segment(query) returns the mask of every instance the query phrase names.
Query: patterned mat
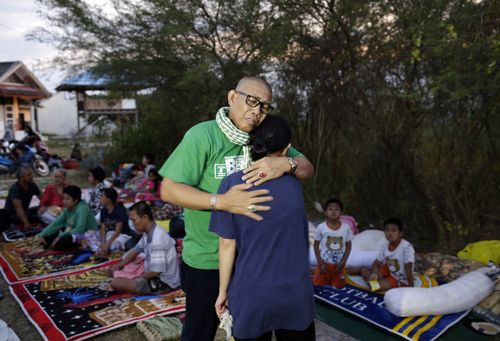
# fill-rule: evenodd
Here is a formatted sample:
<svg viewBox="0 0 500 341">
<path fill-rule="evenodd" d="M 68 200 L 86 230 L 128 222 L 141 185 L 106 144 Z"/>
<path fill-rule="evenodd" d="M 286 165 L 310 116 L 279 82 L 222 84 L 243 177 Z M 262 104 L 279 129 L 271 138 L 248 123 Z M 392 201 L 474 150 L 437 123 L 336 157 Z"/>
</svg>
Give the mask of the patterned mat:
<svg viewBox="0 0 500 341">
<path fill-rule="evenodd" d="M 158 315 L 167 315 L 185 311 L 185 296 L 181 289 L 165 294 L 150 296 L 137 296 L 115 292 L 108 286 L 111 279 L 107 275 L 107 266 L 91 270 L 82 270 L 73 274 L 60 275 L 49 279 L 28 281 L 23 283 L 13 284 L 10 288 L 12 294 L 17 300 L 25 314 L 35 326 L 45 340 L 81 340 L 133 323 Z"/>
<path fill-rule="evenodd" d="M 113 264 L 121 255 L 121 253 L 115 253 L 110 255 L 109 259 L 97 258 L 80 250 L 68 251 L 46 251 L 42 253 L 30 255 L 30 251 L 35 247 L 35 242 L 34 237 L 24 239 L 7 243 L 0 243 L 0 269 L 5 279 L 9 284 L 22 282 L 31 279 L 40 279 L 49 277 L 63 273 L 69 273 L 83 269 L 89 269 L 105 265 Z"/>
<path fill-rule="evenodd" d="M 315 298 L 329 305 L 353 315 L 386 331 L 397 335 L 408 340 L 414 340 L 431 341 L 436 339 L 448 329 L 458 322 L 469 313 L 467 311 L 460 313 L 445 315 L 429 316 L 399 317 L 392 314 L 385 308 L 383 295 L 378 293 L 368 292 L 358 287 L 347 285 L 341 289 L 325 286 L 314 286 Z"/>
</svg>

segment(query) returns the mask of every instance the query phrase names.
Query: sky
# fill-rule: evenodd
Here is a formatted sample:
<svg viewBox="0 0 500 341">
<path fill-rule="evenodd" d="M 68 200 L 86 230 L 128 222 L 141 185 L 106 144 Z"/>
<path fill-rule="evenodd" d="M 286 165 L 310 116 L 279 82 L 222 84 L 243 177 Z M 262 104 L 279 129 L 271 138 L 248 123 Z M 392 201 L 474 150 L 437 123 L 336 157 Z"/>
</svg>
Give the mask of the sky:
<svg viewBox="0 0 500 341">
<path fill-rule="evenodd" d="M 11 61 L 21 61 L 33 72 L 49 91 L 54 92 L 54 88 L 58 85 L 65 76 L 65 74 L 44 68 L 39 65 L 47 61 L 56 56 L 58 52 L 52 45 L 31 41 L 27 41 L 25 35 L 37 27 L 45 25 L 45 21 L 37 15 L 36 8 L 34 0 L 0 0 L 0 62 Z"/>
</svg>

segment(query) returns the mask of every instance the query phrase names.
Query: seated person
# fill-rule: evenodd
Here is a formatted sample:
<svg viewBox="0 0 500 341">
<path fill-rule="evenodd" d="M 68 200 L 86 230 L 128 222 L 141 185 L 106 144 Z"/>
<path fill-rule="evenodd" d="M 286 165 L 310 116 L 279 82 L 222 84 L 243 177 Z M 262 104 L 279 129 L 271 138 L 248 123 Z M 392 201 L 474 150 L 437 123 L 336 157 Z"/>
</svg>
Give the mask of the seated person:
<svg viewBox="0 0 500 341">
<path fill-rule="evenodd" d="M 401 220 L 397 218 L 388 218 L 384 223 L 384 232 L 387 240 L 383 245 L 378 255 L 371 268 L 362 268 L 358 270 L 366 281 L 376 281 L 374 284 L 370 283 L 372 290 L 387 290 L 398 287 L 414 287 L 414 277 L 413 277 L 415 257 L 414 256 L 415 252 L 413 246 L 403 238 L 403 224 Z M 355 269 L 351 269 L 350 274 L 357 274 Z"/>
<path fill-rule="evenodd" d="M 73 159 L 75 159 L 79 161 L 82 161 L 82 157 L 81 146 L 78 142 L 76 143 L 75 143 L 71 152 L 70 158 Z"/>
<path fill-rule="evenodd" d="M 17 180 L 9 189 L 5 205 L 5 210 L 9 225 L 12 224 L 22 224 L 25 229 L 31 228 L 32 224 L 36 224 L 40 222 L 38 214 L 38 208 L 36 207 L 30 209 L 29 206 L 33 196 L 39 197 L 41 192 L 38 186 L 34 182 L 32 169 L 23 166 L 18 169 L 16 174 Z"/>
<path fill-rule="evenodd" d="M 63 190 L 66 185 L 66 170 L 62 169 L 57 169 L 53 171 L 54 179 L 54 183 L 48 184 L 43 193 L 40 200 L 40 205 L 38 210 L 41 220 L 45 223 L 49 224 L 55 220 L 59 215 L 64 207 L 63 198 Z"/>
<path fill-rule="evenodd" d="M 100 203 L 100 199 L 102 191 L 105 187 L 104 181 L 106 176 L 104 169 L 101 167 L 96 167 L 89 170 L 88 181 L 92 187 L 89 190 L 89 195 L 87 203 L 93 213 L 97 218 L 102 208 Z"/>
<path fill-rule="evenodd" d="M 112 280 L 111 287 L 118 291 L 142 294 L 165 292 L 178 287 L 180 284 L 180 278 L 175 241 L 170 237 L 166 231 L 155 223 L 151 209 L 145 202 L 137 202 L 130 209 L 130 218 L 134 224 L 138 232 L 144 233 L 141 239 L 134 249 L 130 250 L 122 261 L 110 268 L 110 275 L 113 275 L 116 270 L 121 270 L 126 265 L 133 261 L 136 256 L 143 252 L 145 254 L 144 267 L 144 273 L 135 279 L 130 279 L 117 277 Z"/>
<path fill-rule="evenodd" d="M 155 158 L 154 154 L 150 153 L 145 153 L 142 159 L 142 164 L 144 172 L 144 174 L 148 175 L 151 169 L 156 169 L 156 168 L 155 164 L 154 166 Z"/>
<path fill-rule="evenodd" d="M 131 169 L 131 172 L 132 178 L 125 184 L 124 188 L 129 190 L 136 191 L 136 189 L 146 178 L 146 174 L 142 171 L 138 165 L 133 165 Z"/>
<path fill-rule="evenodd" d="M 121 204 L 116 202 L 118 194 L 114 188 L 106 188 L 102 191 L 101 200 L 101 204 L 103 208 L 100 215 L 101 220 L 100 227 L 100 243 L 98 251 L 99 255 L 104 257 L 108 255 L 109 251 L 122 250 L 127 250 L 134 246 L 140 239 L 129 227 L 128 216 L 126 208 Z M 128 242 L 135 236 L 135 243 L 127 248 Z"/>
<path fill-rule="evenodd" d="M 324 211 L 326 215 L 326 221 L 318 225 L 313 246 L 318 265 L 314 273 L 313 280 L 314 285 L 325 286 L 332 286 L 338 288 L 344 287 L 346 283 L 345 277 L 346 273 L 346 262 L 349 256 L 351 249 L 351 242 L 353 235 L 350 227 L 345 223 L 340 220 L 343 210 L 343 205 L 341 201 L 337 199 L 328 199 L 324 206 Z"/>
<path fill-rule="evenodd" d="M 65 187 L 63 191 L 63 200 L 65 208 L 59 217 L 49 225 L 36 237 L 41 245 L 45 248 L 52 248 L 58 250 L 72 249 L 79 247 L 84 234 L 90 230 L 97 230 L 98 225 L 93 214 L 87 204 L 81 200 L 81 191 L 79 187 L 70 185 Z"/>
<path fill-rule="evenodd" d="M 135 201 L 152 201 L 161 200 L 160 190 L 161 186 L 162 178 L 156 169 L 152 168 L 149 172 L 147 178 L 138 185 L 136 189 L 139 193 L 135 194 Z"/>
</svg>

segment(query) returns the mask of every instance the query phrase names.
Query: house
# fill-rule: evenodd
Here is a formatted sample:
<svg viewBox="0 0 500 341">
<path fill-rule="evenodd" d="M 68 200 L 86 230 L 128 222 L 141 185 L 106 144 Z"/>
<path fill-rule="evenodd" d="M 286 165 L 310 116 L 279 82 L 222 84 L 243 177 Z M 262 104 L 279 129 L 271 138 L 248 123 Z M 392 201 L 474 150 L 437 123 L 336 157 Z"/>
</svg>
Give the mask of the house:
<svg viewBox="0 0 500 341">
<path fill-rule="evenodd" d="M 51 94 L 26 66 L 21 61 L 14 61 L 10 62 L 0 62 L 0 137 L 4 135 L 5 129 L 8 125 L 12 124 L 17 138 L 22 138 L 24 135 L 24 128 L 29 123 L 33 129 L 38 130 L 37 113 L 36 101 L 42 99 L 50 97 Z"/>
<path fill-rule="evenodd" d="M 139 87 L 134 85 L 117 83 L 110 77 L 90 71 L 75 76 L 66 78 L 56 89 L 58 93 L 51 98 L 40 102 L 39 117 L 39 125 L 41 133 L 67 136 L 86 135 L 99 135 L 108 134 L 117 128 L 126 129 L 132 124 L 137 124 L 138 115 L 135 98 L 135 92 Z"/>
</svg>

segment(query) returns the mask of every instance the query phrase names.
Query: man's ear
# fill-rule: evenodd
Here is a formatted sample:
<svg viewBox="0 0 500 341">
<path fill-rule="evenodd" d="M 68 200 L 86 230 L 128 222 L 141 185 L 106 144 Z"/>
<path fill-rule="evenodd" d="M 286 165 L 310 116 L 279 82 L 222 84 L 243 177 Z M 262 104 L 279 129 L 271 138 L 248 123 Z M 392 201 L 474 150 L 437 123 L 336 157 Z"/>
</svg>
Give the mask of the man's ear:
<svg viewBox="0 0 500 341">
<path fill-rule="evenodd" d="M 291 145 L 291 143 L 289 143 L 285 148 L 282 153 L 282 156 L 286 156 L 289 149 L 290 149 Z"/>
<path fill-rule="evenodd" d="M 233 105 L 235 101 L 235 97 L 237 94 L 234 90 L 230 90 L 228 93 L 227 97 L 228 103 L 231 107 Z"/>
</svg>

